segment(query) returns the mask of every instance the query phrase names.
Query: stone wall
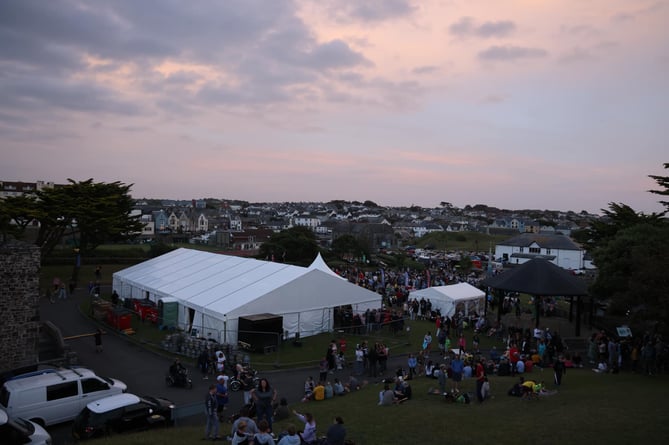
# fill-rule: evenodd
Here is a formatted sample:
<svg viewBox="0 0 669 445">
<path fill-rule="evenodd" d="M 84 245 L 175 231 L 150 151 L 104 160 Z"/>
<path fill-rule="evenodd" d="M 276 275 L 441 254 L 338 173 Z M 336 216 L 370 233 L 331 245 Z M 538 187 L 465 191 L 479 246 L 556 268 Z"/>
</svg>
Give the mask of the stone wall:
<svg viewBox="0 0 669 445">
<path fill-rule="evenodd" d="M 0 373 L 14 369 L 38 364 L 39 320 L 39 289 L 40 251 L 37 246 L 15 241 L 8 241 L 4 243 L 0 242 Z"/>
</svg>

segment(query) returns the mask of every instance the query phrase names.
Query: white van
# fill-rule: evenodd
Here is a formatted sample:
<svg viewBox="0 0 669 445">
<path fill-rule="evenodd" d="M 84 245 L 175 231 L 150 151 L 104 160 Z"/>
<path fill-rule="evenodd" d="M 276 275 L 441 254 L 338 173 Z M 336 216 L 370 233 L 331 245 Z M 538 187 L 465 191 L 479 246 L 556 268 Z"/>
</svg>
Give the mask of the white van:
<svg viewBox="0 0 669 445">
<path fill-rule="evenodd" d="M 84 368 L 69 368 L 67 369 L 47 369 L 17 376 L 5 382 L 0 392 L 0 405 L 4 408 L 11 419 L 24 418 L 45 426 L 72 420 L 89 402 L 108 396 L 125 392 L 127 387 L 123 382 L 98 376 L 91 370 Z"/>
</svg>

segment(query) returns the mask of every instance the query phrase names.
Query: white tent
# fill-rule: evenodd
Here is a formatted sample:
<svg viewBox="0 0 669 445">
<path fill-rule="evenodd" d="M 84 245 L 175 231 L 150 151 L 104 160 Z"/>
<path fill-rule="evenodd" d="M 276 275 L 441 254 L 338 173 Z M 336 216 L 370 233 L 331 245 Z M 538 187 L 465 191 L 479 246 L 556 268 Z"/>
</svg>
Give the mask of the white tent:
<svg viewBox="0 0 669 445">
<path fill-rule="evenodd" d="M 419 300 L 422 298 L 429 299 L 432 304 L 432 310 L 439 309 L 442 315 L 454 316 L 458 305 L 462 303 L 465 314 L 468 314 L 470 306 L 474 305 L 478 313 L 480 313 L 479 304 L 484 303 L 485 293 L 479 289 L 467 283 L 460 283 L 451 285 L 431 287 L 411 292 L 409 297 Z"/>
<path fill-rule="evenodd" d="M 381 295 L 350 283 L 332 272 L 322 259 L 317 258 L 310 268 L 217 254 L 181 248 L 161 256 L 120 271 L 113 275 L 113 288 L 121 298 L 147 298 L 155 302 L 166 297 L 175 298 L 179 305 L 178 326 L 186 331 L 197 327 L 202 335 L 209 335 L 222 342 L 233 343 L 237 341 L 238 317 L 270 313 L 283 317 L 283 328 L 290 338 L 298 333 L 303 337 L 333 330 L 333 308 L 350 304 L 355 312 L 381 307 Z"/>
</svg>

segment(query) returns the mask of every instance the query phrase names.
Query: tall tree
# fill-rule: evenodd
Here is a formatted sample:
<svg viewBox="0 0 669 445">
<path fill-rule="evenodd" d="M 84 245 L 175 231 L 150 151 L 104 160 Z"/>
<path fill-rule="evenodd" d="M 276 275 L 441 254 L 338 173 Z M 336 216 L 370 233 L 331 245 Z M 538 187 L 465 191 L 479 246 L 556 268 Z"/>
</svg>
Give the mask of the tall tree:
<svg viewBox="0 0 669 445">
<path fill-rule="evenodd" d="M 345 234 L 338 237 L 332 242 L 332 251 L 339 259 L 343 259 L 346 256 L 358 257 L 363 255 L 369 258 L 369 249 L 354 236 L 349 234 Z"/>
<path fill-rule="evenodd" d="M 29 195 L 7 198 L 1 205 L 0 212 L 5 220 L 11 220 L 19 237 L 33 220 L 40 226 L 35 242 L 42 250 L 42 256 L 48 256 L 64 237 L 71 239 L 75 247 L 87 254 L 103 243 L 121 241 L 135 237 L 141 232 L 143 225 L 137 217 L 131 216 L 133 201 L 129 194 L 130 186 L 119 182 L 107 183 L 96 183 L 91 179 L 80 182 L 69 179 L 69 184 L 41 190 Z"/>
<path fill-rule="evenodd" d="M 662 224 L 663 222 L 662 214 L 653 213 L 651 214 L 645 214 L 641 212 L 637 212 L 628 205 L 621 203 L 609 203 L 609 209 L 602 209 L 603 215 L 601 219 L 592 221 L 590 227 L 582 231 L 577 234 L 577 241 L 581 242 L 585 246 L 587 250 L 591 251 L 606 244 L 610 240 L 614 238 L 619 231 L 636 225 L 648 223 L 653 225 Z"/>
<path fill-rule="evenodd" d="M 669 176 L 648 175 L 649 177 L 655 180 L 660 187 L 662 187 L 662 190 L 649 190 L 649 192 L 663 196 L 669 196 Z M 669 201 L 660 200 L 659 202 L 664 205 L 669 212 Z M 664 168 L 669 170 L 669 163 L 664 163 Z"/>
<path fill-rule="evenodd" d="M 669 262 L 667 254 L 669 250 L 669 224 L 655 224 L 641 223 L 620 230 L 615 236 L 593 251 L 593 258 L 598 268 L 598 276 L 591 289 L 594 295 L 610 302 L 610 310 L 615 314 L 627 314 L 636 320 L 652 320 L 669 322 L 669 314 Z"/>
<path fill-rule="evenodd" d="M 309 228 L 296 226 L 272 235 L 268 241 L 262 244 L 259 254 L 259 258 L 268 259 L 274 258 L 277 261 L 299 264 L 308 264 L 312 262 L 316 256 L 319 250 L 315 235 Z"/>
<path fill-rule="evenodd" d="M 117 181 L 112 183 L 96 183 L 91 179 L 79 182 L 69 179 L 69 184 L 59 187 L 44 189 L 36 193 L 38 212 L 37 218 L 41 226 L 36 243 L 41 247 L 43 256 L 48 255 L 64 236 L 70 238 L 74 246 L 86 254 L 105 242 L 118 242 L 134 238 L 141 232 L 143 225 L 137 217 L 131 216 L 133 201 L 129 193 L 131 185 L 126 185 Z"/>
</svg>

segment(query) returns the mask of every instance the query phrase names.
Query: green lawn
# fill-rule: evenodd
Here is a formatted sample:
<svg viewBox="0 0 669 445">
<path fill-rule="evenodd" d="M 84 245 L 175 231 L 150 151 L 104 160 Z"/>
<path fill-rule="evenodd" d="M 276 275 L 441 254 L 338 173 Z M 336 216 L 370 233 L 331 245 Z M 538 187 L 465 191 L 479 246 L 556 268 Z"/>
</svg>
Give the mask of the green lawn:
<svg viewBox="0 0 669 445">
<path fill-rule="evenodd" d="M 428 387 L 435 385 L 436 381 L 422 377 L 413 380 L 414 398 L 402 405 L 387 407 L 377 406 L 379 384 L 366 386 L 361 391 L 331 400 L 292 406 L 300 412 L 311 411 L 316 417 L 319 434 L 323 434 L 334 416 L 339 415 L 344 418 L 349 437 L 355 439 L 357 444 L 412 444 L 435 443 L 479 444 L 627 444 L 664 442 L 669 435 L 669 424 L 666 412 L 666 401 L 669 394 L 668 376 L 648 377 L 631 374 L 597 374 L 588 369 L 568 370 L 558 393 L 535 401 L 526 401 L 505 395 L 507 390 L 516 379 L 511 377 L 491 377 L 493 398 L 482 405 L 474 403 L 467 405 L 447 403 L 441 397 L 427 394 Z M 102 445 L 165 444 L 197 443 L 203 435 L 203 426 L 184 427 L 104 439 L 95 442 Z M 533 372 L 532 377 L 550 381 L 553 375 L 548 370 Z M 464 389 L 473 393 L 475 382 L 471 379 L 464 382 Z M 289 422 L 283 421 L 276 424 L 274 430 L 281 431 Z M 222 424 L 222 432 L 229 432 L 230 424 Z"/>
</svg>

